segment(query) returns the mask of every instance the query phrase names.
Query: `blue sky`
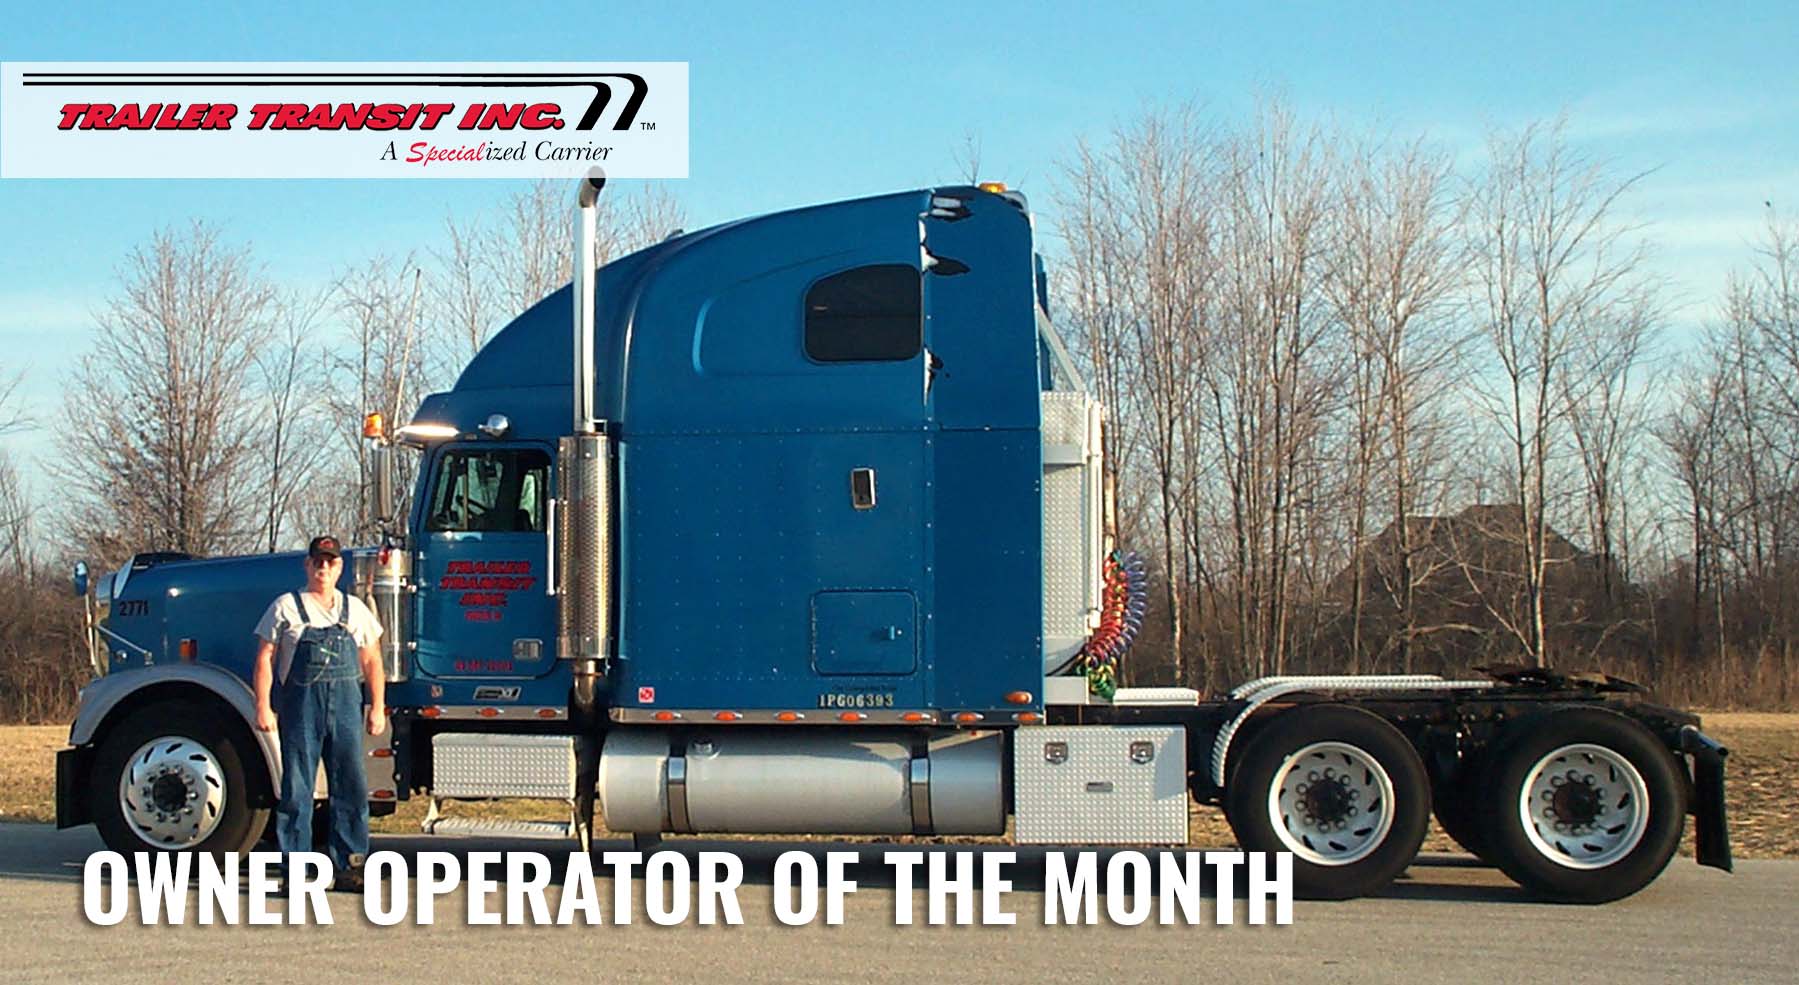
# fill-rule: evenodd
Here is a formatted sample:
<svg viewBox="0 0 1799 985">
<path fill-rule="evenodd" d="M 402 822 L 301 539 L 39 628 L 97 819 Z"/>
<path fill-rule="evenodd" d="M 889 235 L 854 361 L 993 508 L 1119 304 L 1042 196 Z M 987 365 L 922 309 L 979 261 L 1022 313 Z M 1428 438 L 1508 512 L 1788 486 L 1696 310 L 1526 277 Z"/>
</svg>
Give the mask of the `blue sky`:
<svg viewBox="0 0 1799 985">
<path fill-rule="evenodd" d="M 674 184 L 695 226 L 793 205 L 916 186 L 950 177 L 964 133 L 979 134 L 985 175 L 1025 189 L 1044 212 L 1051 180 L 1077 137 L 1095 138 L 1148 102 L 1193 99 L 1224 120 L 1244 118 L 1258 93 L 1280 93 L 1306 118 L 1429 138 L 1472 160 L 1488 130 L 1566 114 L 1578 148 L 1614 162 L 1620 174 L 1651 171 L 1624 204 L 1658 246 L 1655 262 L 1688 330 L 1712 312 L 1729 268 L 1746 260 L 1767 199 L 1791 209 L 1799 190 L 1799 4 L 1688 4 L 1410 4 L 1184 3 L 896 5 L 589 2 L 531 14 L 512 4 L 443 2 L 406 10 L 369 4 L 290 4 L 269 15 L 244 4 L 62 4 L 0 2 L 0 60 L 679 60 L 691 63 L 691 178 Z M 448 214 L 473 215 L 513 189 L 501 181 L 36 181 L 0 180 L 0 370 L 29 370 L 24 395 L 41 418 L 57 411 L 61 377 L 91 337 L 91 311 L 111 292 L 120 258 L 158 226 L 203 216 L 250 244 L 284 281 L 317 285 L 368 254 L 428 247 Z M 2 439 L 27 458 L 44 450 L 42 432 Z"/>
</svg>

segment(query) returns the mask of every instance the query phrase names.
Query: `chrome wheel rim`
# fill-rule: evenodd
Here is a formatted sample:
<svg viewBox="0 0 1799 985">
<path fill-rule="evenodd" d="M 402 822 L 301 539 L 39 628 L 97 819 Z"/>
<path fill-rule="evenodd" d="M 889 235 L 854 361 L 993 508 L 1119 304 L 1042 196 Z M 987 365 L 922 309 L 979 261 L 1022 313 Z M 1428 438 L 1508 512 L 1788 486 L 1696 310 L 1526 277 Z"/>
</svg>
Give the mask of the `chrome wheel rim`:
<svg viewBox="0 0 1799 985">
<path fill-rule="evenodd" d="M 1299 858 L 1318 865 L 1341 867 L 1363 859 L 1379 848 L 1391 830 L 1394 814 L 1392 779 L 1374 756 L 1357 746 L 1341 742 L 1317 742 L 1304 747 L 1285 758 L 1275 772 L 1268 799 L 1270 819 L 1278 839 Z"/>
<path fill-rule="evenodd" d="M 119 779 L 119 798 L 122 815 L 138 837 L 154 847 L 175 849 L 190 848 L 204 841 L 219 825 L 225 803 L 225 780 L 216 756 L 209 748 L 193 739 L 180 736 L 163 736 L 142 744 L 134 754 Z"/>
<path fill-rule="evenodd" d="M 1587 870 L 1605 868 L 1631 853 L 1645 837 L 1649 817 L 1649 798 L 1645 779 L 1626 757 L 1611 749 L 1593 744 L 1572 744 L 1555 749 L 1537 761 L 1526 774 L 1517 807 L 1526 837 L 1541 854 L 1564 867 Z"/>
</svg>

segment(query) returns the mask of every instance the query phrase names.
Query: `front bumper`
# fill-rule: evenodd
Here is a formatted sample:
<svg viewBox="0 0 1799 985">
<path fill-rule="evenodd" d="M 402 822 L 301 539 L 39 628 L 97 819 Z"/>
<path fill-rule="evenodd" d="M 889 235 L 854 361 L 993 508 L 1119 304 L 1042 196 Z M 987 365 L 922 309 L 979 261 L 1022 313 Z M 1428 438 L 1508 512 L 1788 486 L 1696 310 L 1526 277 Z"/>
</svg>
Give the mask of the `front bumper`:
<svg viewBox="0 0 1799 985">
<path fill-rule="evenodd" d="M 1725 794 L 1724 766 L 1729 750 L 1691 724 L 1680 729 L 1679 751 L 1692 757 L 1692 786 L 1694 797 L 1690 808 L 1695 820 L 1695 855 L 1699 864 L 1731 872 L 1733 862 L 1729 839 Z"/>
</svg>

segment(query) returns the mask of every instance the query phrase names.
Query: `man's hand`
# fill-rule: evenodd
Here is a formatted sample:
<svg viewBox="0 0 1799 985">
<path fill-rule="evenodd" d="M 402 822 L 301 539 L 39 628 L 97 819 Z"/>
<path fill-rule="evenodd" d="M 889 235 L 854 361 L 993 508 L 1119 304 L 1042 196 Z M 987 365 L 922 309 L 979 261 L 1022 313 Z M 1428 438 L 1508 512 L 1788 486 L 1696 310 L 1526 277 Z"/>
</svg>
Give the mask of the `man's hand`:
<svg viewBox="0 0 1799 985">
<path fill-rule="evenodd" d="M 275 731 L 277 727 L 277 718 L 271 706 L 265 705 L 259 705 L 256 711 L 256 726 L 258 730 L 265 732 Z"/>
<path fill-rule="evenodd" d="M 370 705 L 366 713 L 366 731 L 369 736 L 378 736 L 383 734 L 385 730 L 387 713 L 385 707 L 380 705 Z"/>
</svg>

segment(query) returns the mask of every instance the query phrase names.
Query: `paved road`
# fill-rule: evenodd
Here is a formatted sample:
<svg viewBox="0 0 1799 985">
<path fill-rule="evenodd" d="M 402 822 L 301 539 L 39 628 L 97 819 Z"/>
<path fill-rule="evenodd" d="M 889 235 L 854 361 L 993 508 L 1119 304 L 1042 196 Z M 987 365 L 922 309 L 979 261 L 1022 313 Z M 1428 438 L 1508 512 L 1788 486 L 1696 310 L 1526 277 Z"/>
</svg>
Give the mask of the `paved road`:
<svg viewBox="0 0 1799 985">
<path fill-rule="evenodd" d="M 10 981 L 204 982 L 333 981 L 357 982 L 648 981 L 918 982 L 927 980 L 1085 982 L 1485 982 L 1792 982 L 1799 952 L 1799 862 L 1749 861 L 1731 876 L 1678 859 L 1658 882 L 1632 899 L 1592 909 L 1530 903 L 1498 873 L 1450 856 L 1423 859 L 1384 897 L 1341 903 L 1297 903 L 1292 927 L 1041 926 L 1041 854 L 1021 850 L 1009 906 L 1020 915 L 1017 927 L 895 927 L 889 869 L 877 863 L 884 846 L 673 841 L 688 856 L 706 848 L 730 848 L 745 859 L 744 927 L 652 926 L 641 917 L 630 927 L 468 927 L 459 902 L 441 901 L 436 925 L 380 928 L 364 922 L 357 897 L 333 896 L 336 926 L 199 927 L 90 926 L 81 915 L 80 872 L 85 855 L 101 846 L 90 828 L 59 832 L 43 826 L 0 824 L 0 977 Z M 857 849 L 876 863 L 851 873 L 862 885 L 848 899 L 843 927 L 776 925 L 768 886 L 774 857 L 783 850 Z M 377 837 L 377 850 L 525 849 L 555 854 L 562 843 Z M 602 883 L 601 896 L 610 912 L 611 888 Z"/>
</svg>

